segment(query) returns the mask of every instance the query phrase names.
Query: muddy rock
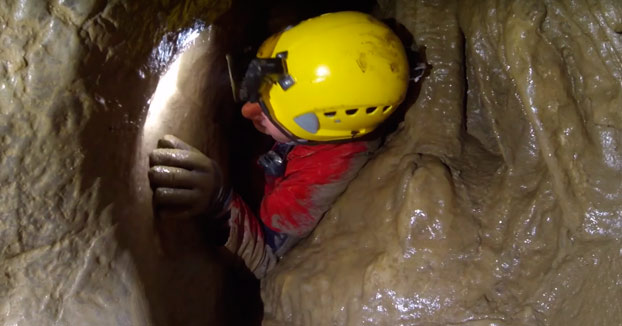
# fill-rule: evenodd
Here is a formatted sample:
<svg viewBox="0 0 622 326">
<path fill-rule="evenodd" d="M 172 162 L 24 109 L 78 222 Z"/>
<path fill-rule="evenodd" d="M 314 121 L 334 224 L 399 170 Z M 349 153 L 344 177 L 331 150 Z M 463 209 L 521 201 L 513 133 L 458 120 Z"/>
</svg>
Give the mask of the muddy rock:
<svg viewBox="0 0 622 326">
<path fill-rule="evenodd" d="M 309 238 L 282 261 L 262 285 L 267 325 L 612 325 L 622 323 L 622 268 L 621 163 L 620 157 L 622 44 L 620 34 L 622 7 L 618 1 L 597 1 L 397 1 L 382 12 L 394 12 L 398 21 L 408 28 L 419 46 L 425 47 L 430 71 L 398 131 L 387 139 L 386 145 L 363 170 Z"/>
<path fill-rule="evenodd" d="M 216 96 L 205 89 L 220 92 L 210 78 L 216 74 L 212 64 L 222 52 L 208 23 L 229 7 L 227 2 L 210 1 L 178 3 L 143 1 L 4 1 L 0 3 L 0 163 L 0 325 L 177 325 L 228 324 L 224 291 L 226 264 L 217 251 L 209 250 L 181 255 L 165 255 L 151 215 L 150 191 L 146 182 L 146 153 L 162 132 L 175 132 L 214 157 L 225 160 L 226 147 L 212 140 L 225 137 L 215 123 L 216 117 L 226 120 L 214 107 L 221 105 L 223 96 Z M 165 125 L 156 132 L 145 132 L 150 100 L 161 78 L 185 47 L 193 49 L 178 65 L 179 73 L 170 90 L 172 97 L 164 106 L 179 107 L 177 121 L 185 126 L 167 122 L 166 115 L 155 120 Z"/>
</svg>

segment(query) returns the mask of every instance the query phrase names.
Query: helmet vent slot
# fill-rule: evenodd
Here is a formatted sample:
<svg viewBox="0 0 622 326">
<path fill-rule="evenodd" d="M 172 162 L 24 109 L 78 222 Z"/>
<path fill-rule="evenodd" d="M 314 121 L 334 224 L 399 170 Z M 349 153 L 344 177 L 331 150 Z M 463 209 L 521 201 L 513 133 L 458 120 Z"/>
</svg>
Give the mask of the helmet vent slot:
<svg viewBox="0 0 622 326">
<path fill-rule="evenodd" d="M 332 112 L 324 112 L 324 115 L 329 118 L 335 117 L 336 113 L 335 111 L 330 111 Z"/>
<path fill-rule="evenodd" d="M 366 113 L 369 114 L 371 114 L 376 111 L 376 109 L 379 107 L 369 107 L 366 109 Z"/>
<path fill-rule="evenodd" d="M 385 106 L 383 109 L 383 113 L 385 113 L 390 110 L 392 106 L 388 105 L 389 106 Z"/>
<path fill-rule="evenodd" d="M 350 110 L 346 110 L 346 114 L 349 115 L 353 115 L 357 113 L 358 111 L 358 109 L 348 109 Z"/>
</svg>

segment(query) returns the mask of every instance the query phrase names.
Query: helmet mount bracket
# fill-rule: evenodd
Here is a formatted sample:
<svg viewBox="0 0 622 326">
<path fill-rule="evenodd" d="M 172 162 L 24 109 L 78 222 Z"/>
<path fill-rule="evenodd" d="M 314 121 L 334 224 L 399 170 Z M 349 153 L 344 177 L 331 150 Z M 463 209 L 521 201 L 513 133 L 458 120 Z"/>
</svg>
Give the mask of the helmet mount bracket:
<svg viewBox="0 0 622 326">
<path fill-rule="evenodd" d="M 286 57 L 287 59 L 287 52 L 279 52 L 275 58 L 256 58 L 251 61 L 249 65 L 241 85 L 239 98 L 243 101 L 257 102 L 259 99 L 259 91 L 264 81 L 269 80 L 273 82 L 276 82 L 285 90 L 289 89 L 295 82 L 293 78 L 287 72 Z"/>
</svg>

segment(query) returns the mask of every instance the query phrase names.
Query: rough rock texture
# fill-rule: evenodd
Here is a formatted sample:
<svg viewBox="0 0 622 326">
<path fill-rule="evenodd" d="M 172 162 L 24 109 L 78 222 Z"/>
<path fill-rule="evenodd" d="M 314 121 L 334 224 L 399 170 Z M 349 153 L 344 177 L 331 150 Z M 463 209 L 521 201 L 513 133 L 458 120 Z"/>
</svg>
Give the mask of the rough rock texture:
<svg viewBox="0 0 622 326">
<path fill-rule="evenodd" d="M 224 67 L 213 63 L 223 59 L 221 36 L 213 29 L 192 21 L 200 18 L 208 22 L 229 7 L 228 1 L 24 1 L 0 1 L 0 212 L 0 325 L 169 325 L 240 324 L 236 320 L 244 311 L 233 314 L 226 309 L 233 298 L 222 293 L 232 293 L 229 278 L 223 276 L 228 260 L 219 252 L 195 245 L 183 251 L 158 240 L 151 214 L 150 193 L 146 180 L 146 152 L 154 146 L 156 138 L 166 131 L 176 133 L 226 164 L 226 147 L 215 140 L 226 138 L 217 122 L 226 124 L 227 115 L 217 113 L 229 97 L 227 83 L 218 83 L 210 78 L 224 74 Z M 170 98 L 161 104 L 163 112 L 147 125 L 150 100 L 160 76 L 174 60 L 178 72 L 166 91 Z M 185 56 L 175 62 L 176 56 L 185 47 L 190 47 Z M 164 254 L 167 248 L 175 254 Z"/>
<path fill-rule="evenodd" d="M 622 3 L 616 0 L 540 1 L 469 1 L 399 0 L 382 12 L 395 12 L 397 20 L 409 29 L 418 45 L 425 47 L 430 70 L 400 129 L 388 139 L 385 146 L 364 169 L 308 239 L 292 251 L 261 284 L 268 325 L 622 325 L 622 152 L 619 147 L 622 140 Z"/>
<path fill-rule="evenodd" d="M 110 203 L 101 202 L 101 184 L 99 180 L 86 181 L 79 173 L 85 159 L 79 138 L 96 106 L 92 97 L 88 96 L 83 81 L 76 80 L 84 47 L 76 26 L 84 23 L 93 7 L 93 3 L 49 3 L 41 1 L 4 2 L 0 3 L 0 63 L 0 100 L 2 140 L 1 150 L 0 195 L 2 204 L 0 219 L 0 325 L 141 324 L 144 319 L 145 307 L 139 283 L 128 255 L 116 243 Z"/>
</svg>

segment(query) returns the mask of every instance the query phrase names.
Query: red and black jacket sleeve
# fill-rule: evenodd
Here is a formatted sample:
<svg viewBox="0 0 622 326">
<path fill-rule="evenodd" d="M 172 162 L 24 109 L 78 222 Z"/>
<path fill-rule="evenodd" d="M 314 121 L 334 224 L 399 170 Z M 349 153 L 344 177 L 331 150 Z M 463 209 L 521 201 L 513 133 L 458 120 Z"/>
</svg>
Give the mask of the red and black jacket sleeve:
<svg viewBox="0 0 622 326">
<path fill-rule="evenodd" d="M 310 234 L 323 216 L 369 158 L 377 143 L 359 141 L 342 144 L 308 145 L 296 145 L 287 156 L 287 164 L 284 175 L 280 177 L 267 177 L 265 193 L 259 211 L 259 220 L 239 196 L 234 196 L 231 205 L 229 224 L 230 229 L 229 238 L 225 246 L 244 260 L 247 266 L 257 277 L 261 277 L 274 266 L 277 260 L 298 241 Z"/>
</svg>

